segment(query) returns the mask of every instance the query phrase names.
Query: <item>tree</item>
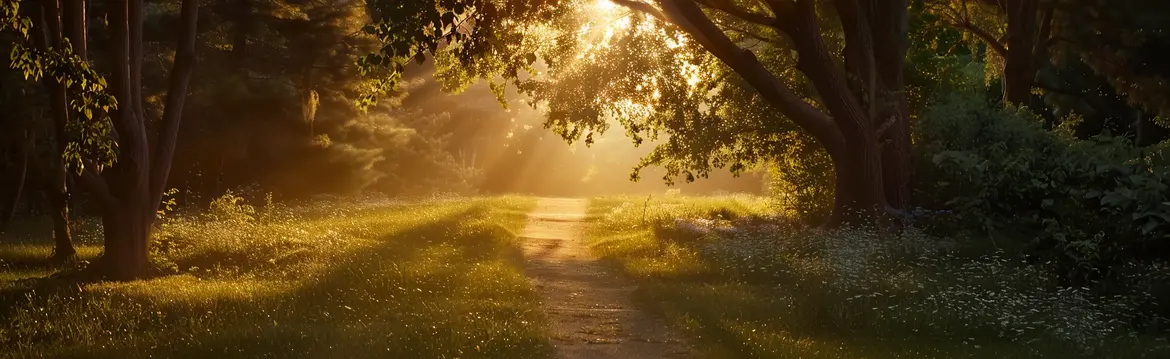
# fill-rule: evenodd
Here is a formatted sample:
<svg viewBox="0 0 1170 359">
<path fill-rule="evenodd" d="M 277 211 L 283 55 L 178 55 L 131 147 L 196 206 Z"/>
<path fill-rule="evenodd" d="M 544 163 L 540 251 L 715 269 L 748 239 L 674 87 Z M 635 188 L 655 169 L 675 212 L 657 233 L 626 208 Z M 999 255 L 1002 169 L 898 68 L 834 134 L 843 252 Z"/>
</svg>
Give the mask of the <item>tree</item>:
<svg viewBox="0 0 1170 359">
<path fill-rule="evenodd" d="M 65 157 L 69 140 L 68 128 L 71 116 L 79 116 L 70 105 L 70 85 L 55 76 L 45 76 L 42 81 L 50 100 L 50 111 L 53 121 L 52 125 L 53 145 L 50 154 L 53 159 L 50 166 L 49 182 L 45 183 L 53 213 L 54 257 L 60 260 L 73 257 L 76 253 L 72 243 L 69 209 L 70 196 L 68 164 Z M 43 53 L 47 53 L 54 49 L 76 54 L 76 60 L 86 61 L 87 26 L 86 1 L 82 0 L 64 2 L 49 0 L 33 4 L 30 14 L 34 24 L 33 42 L 37 50 Z M 79 100 L 76 95 L 71 100 Z"/>
<path fill-rule="evenodd" d="M 1053 44 L 1053 29 L 1058 1 L 1028 0 L 1007 1 L 1003 0 L 943 0 L 933 2 L 932 7 L 946 19 L 951 26 L 964 31 L 982 40 L 990 52 L 1002 62 L 1001 71 L 1003 82 L 1003 98 L 1005 104 L 1027 105 L 1031 97 L 1031 91 L 1038 72 L 1049 59 L 1049 51 Z"/>
<path fill-rule="evenodd" d="M 85 1 L 78 0 L 63 4 L 57 1 L 32 2 L 22 10 L 18 2 L 9 2 L 3 5 L 5 20 L 8 29 L 16 31 L 25 42 L 33 43 L 31 51 L 22 45 L 15 46 L 13 53 L 21 56 L 13 58 L 12 67 L 23 69 L 26 78 L 31 76 L 41 81 L 49 97 L 49 105 L 52 118 L 52 145 L 50 153 L 52 160 L 47 167 L 49 181 L 44 183 L 53 212 L 53 236 L 55 244 L 53 255 L 55 259 L 64 260 L 73 257 L 75 253 L 70 232 L 69 201 L 70 195 L 68 166 L 65 155 L 68 150 L 68 130 L 71 113 L 74 109 L 70 101 L 70 91 L 85 87 L 79 83 L 76 88 L 70 89 L 74 75 L 86 76 L 87 67 L 76 65 L 85 61 Z M 40 76 L 43 70 L 54 72 L 51 76 Z M 74 48 L 81 49 L 74 53 Z"/>
<path fill-rule="evenodd" d="M 197 48 L 201 75 L 193 80 L 171 186 L 181 189 L 184 194 L 209 199 L 221 195 L 227 188 L 254 187 L 273 192 L 277 200 L 327 193 L 349 193 L 366 189 L 391 191 L 394 161 L 407 158 L 390 153 L 415 144 L 405 145 L 409 125 L 387 115 L 394 100 L 368 113 L 358 112 L 354 97 L 367 85 L 354 64 L 359 55 L 375 50 L 373 39 L 359 31 L 366 22 L 365 2 L 330 0 L 326 1 L 216 1 L 201 20 L 202 35 Z"/>
<path fill-rule="evenodd" d="M 1166 70 L 1158 50 L 1170 42 L 1165 25 L 1170 18 L 1170 9 L 1165 1 L 1147 0 L 1102 1 L 1098 0 L 930 0 L 926 4 L 949 25 L 968 33 L 986 45 L 991 70 L 1003 81 L 1004 104 L 1033 106 L 1038 113 L 1047 110 L 1067 115 L 1071 109 L 1084 116 L 1093 129 L 1090 133 L 1098 134 L 1107 121 L 1123 122 L 1115 125 L 1142 144 L 1156 143 L 1161 131 L 1151 124 L 1170 110 L 1165 79 L 1170 75 Z M 1034 91 L 1042 94 L 1043 103 L 1031 101 Z"/>
<path fill-rule="evenodd" d="M 183 0 L 181 4 L 178 43 L 170 75 L 165 105 L 156 136 L 152 138 L 148 133 L 149 119 L 144 116 L 142 92 L 142 75 L 144 3 L 139 1 L 117 1 L 110 4 L 109 21 L 112 43 L 108 56 L 113 67 L 110 88 L 120 104 L 110 115 L 120 152 L 114 165 L 100 175 L 89 167 L 85 169 L 80 181 L 98 200 L 102 207 L 102 220 L 105 240 L 102 264 L 106 273 L 115 279 L 131 279 L 143 275 L 148 268 L 148 249 L 150 232 L 164 192 L 172 161 L 188 85 L 194 65 L 194 55 L 199 4 L 197 0 Z"/>
<path fill-rule="evenodd" d="M 20 48 L 12 66 L 23 70 L 26 77 L 50 81 L 55 124 L 61 132 L 74 128 L 61 156 L 79 172 L 78 181 L 100 204 L 104 235 L 104 253 L 96 268 L 102 273 L 114 279 L 133 279 L 147 273 L 149 236 L 169 174 L 188 84 L 193 68 L 199 1 L 183 0 L 180 6 L 179 36 L 169 80 L 163 113 L 157 124 L 149 118 L 143 105 L 144 9 L 148 6 L 141 0 L 111 1 L 105 4 L 111 45 L 100 52 L 107 57 L 111 72 L 109 84 L 88 65 L 83 1 L 42 1 L 37 15 L 47 20 L 34 22 L 15 16 L 21 3 L 7 0 L 4 5 L 7 27 L 28 36 L 30 29 L 44 34 L 45 44 L 34 49 Z M 82 114 L 87 120 L 70 120 L 70 110 Z"/>
<path fill-rule="evenodd" d="M 907 35 L 907 2 L 894 0 L 872 2 L 849 0 L 826 2 L 807 0 L 752 2 L 726 1 L 646 1 L 620 0 L 613 1 L 670 30 L 660 41 L 666 41 L 680 33 L 721 62 L 759 95 L 762 101 L 816 139 L 833 160 L 835 175 L 834 213 L 829 222 L 837 223 L 854 213 L 905 207 L 909 196 L 909 122 L 903 89 Z M 365 65 L 401 67 L 394 59 L 412 58 L 435 52 L 441 42 L 464 69 L 464 77 L 493 78 L 500 75 L 516 80 L 518 70 L 529 70 L 539 56 L 553 69 L 566 63 L 557 61 L 555 46 L 540 50 L 526 34 L 542 28 L 558 28 L 557 21 L 582 14 L 568 9 L 590 6 L 572 2 L 520 2 L 501 5 L 488 1 L 401 2 L 382 12 L 379 23 L 368 30 L 388 44 L 380 52 L 364 60 Z M 605 131 L 604 111 L 615 109 L 607 105 L 583 109 L 545 124 L 565 128 L 566 139 L 574 139 L 592 130 Z M 795 71 L 767 67 L 745 43 L 732 40 L 731 33 L 743 33 L 757 39 L 768 39 L 769 46 L 791 49 L 796 55 Z M 799 95 L 793 86 L 802 77 L 807 79 L 816 96 L 814 102 Z M 559 36 L 568 37 L 571 32 L 561 31 Z M 596 94 L 579 94 L 586 98 Z"/>
<path fill-rule="evenodd" d="M 1025 105 L 1038 74 L 1054 57 L 1058 62 L 1083 61 L 1097 74 L 1102 76 L 1135 104 L 1160 113 L 1167 102 L 1161 98 L 1166 86 L 1157 81 L 1166 75 L 1160 72 L 1158 62 L 1148 61 L 1157 56 L 1150 51 L 1167 41 L 1165 20 L 1170 18 L 1170 7 L 1162 0 L 1128 0 L 1114 1 L 1092 0 L 927 0 L 928 6 L 946 19 L 948 24 L 972 35 L 984 43 L 991 54 L 1001 59 L 1005 102 Z"/>
</svg>

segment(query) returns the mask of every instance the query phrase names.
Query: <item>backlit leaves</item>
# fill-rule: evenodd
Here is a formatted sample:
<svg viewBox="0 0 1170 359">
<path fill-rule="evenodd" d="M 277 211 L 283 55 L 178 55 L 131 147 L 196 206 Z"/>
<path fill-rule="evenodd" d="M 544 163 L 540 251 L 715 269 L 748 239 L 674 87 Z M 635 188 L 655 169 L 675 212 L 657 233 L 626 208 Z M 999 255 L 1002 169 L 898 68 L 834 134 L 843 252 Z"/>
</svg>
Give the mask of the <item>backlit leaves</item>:
<svg viewBox="0 0 1170 359">
<path fill-rule="evenodd" d="M 75 114 L 66 125 L 69 142 L 63 155 L 66 163 L 80 173 L 88 162 L 100 170 L 114 162 L 116 145 L 111 136 L 112 128 L 108 113 L 117 108 L 117 100 L 108 92 L 106 80 L 75 52 L 67 37 L 60 48 L 36 49 L 21 43 L 15 44 L 9 55 L 10 67 L 21 72 L 28 81 L 41 81 L 45 76 L 65 86 L 69 99 L 68 107 Z M 0 1 L 0 24 L 4 25 L 2 30 L 17 33 L 27 44 L 32 22 L 18 14 L 20 3 L 14 0 Z"/>
</svg>

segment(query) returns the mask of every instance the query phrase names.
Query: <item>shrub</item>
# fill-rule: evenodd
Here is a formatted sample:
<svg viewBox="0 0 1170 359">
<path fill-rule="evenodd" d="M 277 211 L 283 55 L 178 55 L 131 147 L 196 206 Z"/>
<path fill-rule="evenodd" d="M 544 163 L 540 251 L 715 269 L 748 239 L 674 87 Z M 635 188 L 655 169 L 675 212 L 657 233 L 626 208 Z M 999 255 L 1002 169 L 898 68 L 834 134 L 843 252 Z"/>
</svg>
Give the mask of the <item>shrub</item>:
<svg viewBox="0 0 1170 359">
<path fill-rule="evenodd" d="M 778 149 L 781 153 L 768 165 L 766 182 L 768 192 L 778 212 L 790 215 L 808 223 L 814 223 L 824 218 L 830 212 L 833 201 L 833 169 L 831 160 L 826 152 L 808 136 L 798 132 L 789 132 L 783 135 L 787 137 L 786 145 Z"/>
<path fill-rule="evenodd" d="M 1164 258 L 1170 251 L 1170 172 L 1165 144 L 1146 149 L 1133 147 L 1125 138 L 1100 136 L 1087 140 L 1073 138 L 1068 127 L 1045 130 L 1039 118 L 1022 109 L 1001 109 L 969 94 L 955 94 L 930 109 L 916 127 L 916 141 L 920 150 L 917 184 L 919 202 L 930 208 L 952 210 L 953 229 L 976 232 L 986 236 L 1019 239 L 1043 262 L 1049 263 L 1069 280 L 1080 281 L 1110 275 L 1110 269 L 1134 259 Z M 1075 126 L 1075 118 L 1062 123 Z"/>
<path fill-rule="evenodd" d="M 1143 333 L 1134 329 L 1164 320 L 1146 311 L 1157 300 L 1135 286 L 1122 293 L 1103 295 L 1088 288 L 1064 285 L 1050 272 L 999 251 L 977 256 L 964 255 L 955 242 L 912 229 L 894 235 L 864 228 L 824 230 L 779 223 L 753 223 L 741 220 L 724 220 L 699 217 L 657 223 L 660 240 L 685 237 L 684 245 L 694 249 L 720 276 L 739 282 L 778 288 L 794 311 L 785 320 L 787 326 L 824 332 L 883 333 L 897 337 L 928 334 L 932 338 L 949 338 L 975 346 L 993 336 L 1027 349 L 1068 348 L 1091 357 L 1109 357 L 1104 350 L 1121 340 L 1139 340 Z M 1158 268 L 1145 267 L 1134 270 L 1150 274 Z M 1148 350 L 1165 350 L 1164 346 Z"/>
</svg>

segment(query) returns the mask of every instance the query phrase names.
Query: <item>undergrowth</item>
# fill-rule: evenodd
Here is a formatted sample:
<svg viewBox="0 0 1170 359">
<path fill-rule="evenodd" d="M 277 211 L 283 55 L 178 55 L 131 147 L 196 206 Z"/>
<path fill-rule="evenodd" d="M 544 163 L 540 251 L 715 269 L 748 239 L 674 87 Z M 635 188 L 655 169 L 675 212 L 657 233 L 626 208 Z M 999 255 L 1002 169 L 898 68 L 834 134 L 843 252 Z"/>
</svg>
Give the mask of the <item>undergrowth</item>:
<svg viewBox="0 0 1170 359">
<path fill-rule="evenodd" d="M 624 197 L 595 199 L 590 209 L 591 227 L 588 232 L 595 252 L 641 281 L 640 304 L 665 316 L 718 356 L 765 358 L 929 358 L 952 357 L 1006 358 L 1158 358 L 1170 355 L 1165 319 L 1152 314 L 1158 303 L 1138 286 L 1104 295 L 1090 288 L 1061 286 L 1059 278 L 1011 253 L 969 249 L 962 239 L 935 238 L 913 229 L 894 235 L 862 228 L 825 231 L 800 225 L 798 220 L 769 216 L 767 201 L 747 197 L 695 198 L 669 196 L 649 199 Z M 1132 269 L 1148 281 L 1166 280 L 1163 266 Z"/>
</svg>

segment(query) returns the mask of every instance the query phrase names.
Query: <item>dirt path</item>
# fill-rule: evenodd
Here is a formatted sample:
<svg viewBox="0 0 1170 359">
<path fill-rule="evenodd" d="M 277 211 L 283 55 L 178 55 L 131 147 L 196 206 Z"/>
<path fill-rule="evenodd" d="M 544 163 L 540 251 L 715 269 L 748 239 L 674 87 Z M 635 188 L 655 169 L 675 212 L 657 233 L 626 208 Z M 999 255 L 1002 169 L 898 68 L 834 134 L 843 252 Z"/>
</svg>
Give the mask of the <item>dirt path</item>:
<svg viewBox="0 0 1170 359">
<path fill-rule="evenodd" d="M 526 259 L 526 272 L 543 299 L 545 311 L 550 320 L 558 358 L 566 359 L 587 358 L 690 358 L 692 351 L 669 330 L 663 321 L 636 310 L 630 303 L 630 296 L 636 285 L 626 278 L 604 267 L 590 255 L 581 235 L 588 200 L 541 198 L 522 234 Z"/>
</svg>

